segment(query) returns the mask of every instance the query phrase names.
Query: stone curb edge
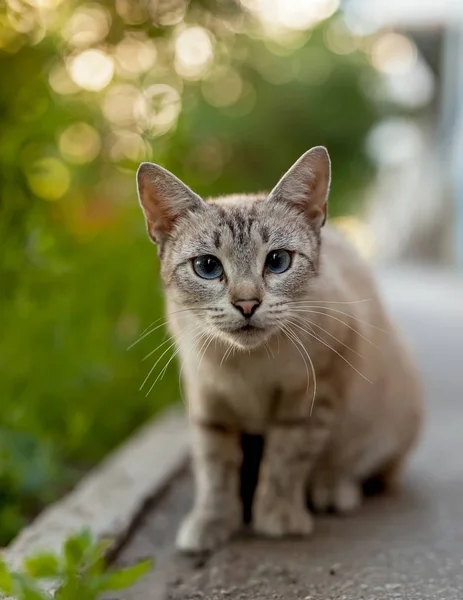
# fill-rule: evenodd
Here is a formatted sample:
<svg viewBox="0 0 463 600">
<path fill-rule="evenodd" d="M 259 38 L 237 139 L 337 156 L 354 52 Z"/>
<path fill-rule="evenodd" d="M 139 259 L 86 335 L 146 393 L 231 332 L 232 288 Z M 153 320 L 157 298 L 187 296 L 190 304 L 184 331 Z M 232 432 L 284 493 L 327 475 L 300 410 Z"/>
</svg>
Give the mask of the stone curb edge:
<svg viewBox="0 0 463 600">
<path fill-rule="evenodd" d="M 61 549 L 63 542 L 68 536 L 85 528 L 89 529 L 97 539 L 107 538 L 112 541 L 112 548 L 116 548 L 124 539 L 148 500 L 159 494 L 186 462 L 189 449 L 189 441 L 186 416 L 178 409 L 169 409 L 151 420 L 84 477 L 68 495 L 45 509 L 29 526 L 22 530 L 1 555 L 12 568 L 19 569 L 25 556 L 45 550 L 58 553 Z"/>
</svg>

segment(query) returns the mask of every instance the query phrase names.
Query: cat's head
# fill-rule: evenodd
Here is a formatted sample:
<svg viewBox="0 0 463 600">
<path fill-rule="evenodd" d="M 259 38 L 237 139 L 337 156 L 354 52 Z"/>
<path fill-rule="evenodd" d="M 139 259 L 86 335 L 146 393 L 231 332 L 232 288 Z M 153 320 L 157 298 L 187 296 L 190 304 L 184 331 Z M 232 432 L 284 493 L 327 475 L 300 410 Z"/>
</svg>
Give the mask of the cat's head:
<svg viewBox="0 0 463 600">
<path fill-rule="evenodd" d="M 282 178 L 268 196 L 231 196 L 205 201 L 167 170 L 155 164 L 143 163 L 137 173 L 139 199 L 146 219 L 149 236 L 158 246 L 161 263 L 161 271 L 167 295 L 172 299 L 176 309 L 194 314 L 201 329 L 242 348 L 250 348 L 262 344 L 283 325 L 290 308 L 289 303 L 305 297 L 311 280 L 317 275 L 320 246 L 320 228 L 325 224 L 330 180 L 330 159 L 325 147 L 315 147 L 304 154 Z"/>
</svg>

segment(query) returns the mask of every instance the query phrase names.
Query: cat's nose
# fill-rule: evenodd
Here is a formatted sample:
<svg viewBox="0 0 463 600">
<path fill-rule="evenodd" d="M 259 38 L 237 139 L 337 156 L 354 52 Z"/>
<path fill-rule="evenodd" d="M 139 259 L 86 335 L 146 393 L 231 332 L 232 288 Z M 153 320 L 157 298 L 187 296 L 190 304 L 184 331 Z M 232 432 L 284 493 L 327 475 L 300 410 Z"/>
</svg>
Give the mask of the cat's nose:
<svg viewBox="0 0 463 600">
<path fill-rule="evenodd" d="M 251 299 L 240 299 L 233 302 L 233 306 L 242 313 L 245 318 L 249 318 L 253 315 L 260 304 L 260 300 L 255 298 Z"/>
</svg>

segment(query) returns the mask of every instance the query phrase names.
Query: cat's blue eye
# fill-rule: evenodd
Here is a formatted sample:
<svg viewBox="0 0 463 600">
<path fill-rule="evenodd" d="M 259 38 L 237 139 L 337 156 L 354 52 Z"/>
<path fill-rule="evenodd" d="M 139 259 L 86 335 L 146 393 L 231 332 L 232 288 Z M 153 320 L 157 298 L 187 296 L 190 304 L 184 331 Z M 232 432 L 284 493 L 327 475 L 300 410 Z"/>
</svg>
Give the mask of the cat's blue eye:
<svg viewBox="0 0 463 600">
<path fill-rule="evenodd" d="M 270 252 L 267 256 L 265 265 L 267 270 L 275 274 L 280 274 L 288 270 L 291 265 L 292 257 L 290 253 L 286 250 L 282 249 L 278 249 Z"/>
<path fill-rule="evenodd" d="M 194 271 L 200 277 L 204 279 L 216 279 L 222 276 L 224 271 L 221 262 L 215 257 L 211 255 L 205 255 L 194 258 L 192 262 Z"/>
</svg>

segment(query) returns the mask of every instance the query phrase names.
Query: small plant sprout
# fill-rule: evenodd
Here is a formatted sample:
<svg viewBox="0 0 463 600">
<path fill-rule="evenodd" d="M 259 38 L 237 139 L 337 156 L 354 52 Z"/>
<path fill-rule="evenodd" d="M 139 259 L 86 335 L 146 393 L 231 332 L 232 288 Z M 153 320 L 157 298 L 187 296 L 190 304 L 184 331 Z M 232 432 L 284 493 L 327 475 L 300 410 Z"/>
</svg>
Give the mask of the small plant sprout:
<svg viewBox="0 0 463 600">
<path fill-rule="evenodd" d="M 85 530 L 67 539 L 60 554 L 46 552 L 30 556 L 25 559 L 21 570 L 15 571 L 9 568 L 4 560 L 0 557 L 0 597 L 14 598 L 16 600 L 98 600 L 104 592 L 120 590 L 130 587 L 142 576 L 149 571 L 152 565 L 150 559 L 120 570 L 108 571 L 105 555 L 110 543 L 106 541 L 96 541 L 89 531 Z"/>
</svg>

